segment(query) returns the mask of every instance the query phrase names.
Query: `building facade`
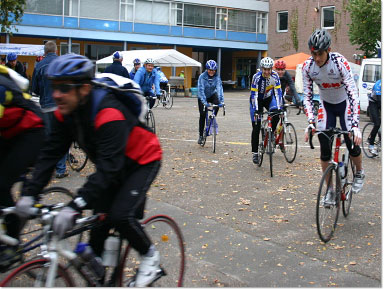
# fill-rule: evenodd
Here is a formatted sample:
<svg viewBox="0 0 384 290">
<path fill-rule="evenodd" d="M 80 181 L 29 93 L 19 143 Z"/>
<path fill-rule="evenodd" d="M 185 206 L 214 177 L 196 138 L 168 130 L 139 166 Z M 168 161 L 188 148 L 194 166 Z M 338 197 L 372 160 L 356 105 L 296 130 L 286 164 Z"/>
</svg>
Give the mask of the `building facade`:
<svg viewBox="0 0 384 290">
<path fill-rule="evenodd" d="M 351 62 L 355 62 L 356 54 L 364 53 L 355 46 L 350 43 L 348 35 L 348 25 L 351 21 L 349 13 L 346 8 L 349 0 L 323 0 L 319 1 L 309 0 L 270 0 L 269 20 L 268 43 L 269 44 L 268 55 L 275 59 L 299 52 L 309 53 L 308 44 L 309 35 L 317 28 L 323 28 L 328 29 L 332 37 L 331 50 L 338 52 L 345 56 Z"/>
<path fill-rule="evenodd" d="M 230 80 L 247 87 L 260 59 L 265 56 L 268 49 L 268 22 L 269 2 L 261 0 L 239 0 L 235 1 L 225 0 L 194 0 L 188 1 L 180 0 L 27 0 L 27 5 L 21 22 L 12 36 L 1 34 L 1 43 L 42 44 L 49 40 L 53 40 L 58 44 L 58 55 L 73 52 L 84 55 L 95 61 L 112 54 L 115 50 L 174 48 L 204 64 L 209 59 L 217 60 L 219 64 L 219 72 L 223 81 Z M 163 68 L 166 76 L 178 75 L 181 70 L 186 70 L 186 87 L 196 86 L 197 68 Z M 20 56 L 20 61 L 26 64 L 28 76 L 32 76 L 35 58 L 28 56 Z"/>
</svg>

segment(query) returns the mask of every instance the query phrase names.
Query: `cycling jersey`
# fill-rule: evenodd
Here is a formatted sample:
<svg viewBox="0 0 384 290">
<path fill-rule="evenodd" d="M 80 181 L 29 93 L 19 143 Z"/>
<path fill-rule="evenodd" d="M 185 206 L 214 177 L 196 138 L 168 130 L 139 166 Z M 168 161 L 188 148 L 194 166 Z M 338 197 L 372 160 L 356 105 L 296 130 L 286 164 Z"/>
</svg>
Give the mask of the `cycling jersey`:
<svg viewBox="0 0 384 290">
<path fill-rule="evenodd" d="M 321 105 L 324 101 L 331 104 L 338 104 L 348 99 L 348 105 L 346 111 L 348 116 L 347 120 L 349 124 L 347 127 L 358 127 L 359 121 L 360 108 L 357 89 L 354 81 L 348 61 L 339 53 L 329 53 L 329 57 L 326 63 L 320 67 L 314 61 L 313 57 L 310 57 L 303 65 L 302 71 L 303 75 L 304 101 L 305 111 L 309 122 L 314 122 L 315 118 L 313 111 L 313 105 L 312 101 L 313 95 L 313 81 L 318 85 L 319 89 Z M 319 129 L 325 128 L 326 121 L 322 112 L 322 108 L 320 108 L 318 115 L 318 122 Z"/>
</svg>

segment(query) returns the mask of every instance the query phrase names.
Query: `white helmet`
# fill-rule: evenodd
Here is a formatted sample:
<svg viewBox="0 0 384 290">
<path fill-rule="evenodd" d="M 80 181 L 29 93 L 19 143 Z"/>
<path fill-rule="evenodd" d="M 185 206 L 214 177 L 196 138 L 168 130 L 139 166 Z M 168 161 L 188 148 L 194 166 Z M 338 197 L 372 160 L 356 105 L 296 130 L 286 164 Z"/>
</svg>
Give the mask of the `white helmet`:
<svg viewBox="0 0 384 290">
<path fill-rule="evenodd" d="M 151 58 L 147 58 L 144 63 L 145 64 L 154 64 L 155 63 L 153 59 Z"/>
<path fill-rule="evenodd" d="M 274 64 L 274 63 L 273 59 L 269 57 L 266 57 L 262 59 L 260 63 L 260 67 L 265 68 L 272 68 Z"/>
</svg>

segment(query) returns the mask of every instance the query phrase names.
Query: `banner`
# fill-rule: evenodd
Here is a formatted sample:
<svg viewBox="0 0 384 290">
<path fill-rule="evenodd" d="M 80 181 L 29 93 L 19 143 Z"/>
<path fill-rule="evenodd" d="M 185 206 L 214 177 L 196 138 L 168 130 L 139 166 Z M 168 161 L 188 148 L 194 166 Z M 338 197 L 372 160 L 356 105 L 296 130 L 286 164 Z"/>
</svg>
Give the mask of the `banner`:
<svg viewBox="0 0 384 290">
<path fill-rule="evenodd" d="M 12 52 L 18 55 L 35 56 L 40 56 L 44 55 L 44 45 L 40 45 L 22 44 L 12 44 L 8 43 L 8 44 L 1 43 L 0 46 L 0 55 L 7 55 Z"/>
</svg>

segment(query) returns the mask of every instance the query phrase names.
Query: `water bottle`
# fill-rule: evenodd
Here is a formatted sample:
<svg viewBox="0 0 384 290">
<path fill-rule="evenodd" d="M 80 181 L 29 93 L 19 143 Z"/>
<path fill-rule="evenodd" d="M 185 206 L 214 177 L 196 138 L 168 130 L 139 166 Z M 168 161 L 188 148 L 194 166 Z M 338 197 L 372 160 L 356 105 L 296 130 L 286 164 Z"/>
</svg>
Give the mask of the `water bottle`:
<svg viewBox="0 0 384 290">
<path fill-rule="evenodd" d="M 119 237 L 111 235 L 106 240 L 104 244 L 104 251 L 102 256 L 103 266 L 116 267 L 117 265 L 119 253 L 120 241 Z"/>
<path fill-rule="evenodd" d="M 280 133 L 283 127 L 281 123 L 280 123 L 276 130 L 276 135 L 277 137 Z"/>
<path fill-rule="evenodd" d="M 105 271 L 101 258 L 97 257 L 94 253 L 91 247 L 86 243 L 80 243 L 82 242 L 78 243 L 76 249 L 75 248 L 75 253 L 79 255 L 82 260 L 86 265 L 89 270 L 99 279 L 103 278 Z"/>
</svg>

